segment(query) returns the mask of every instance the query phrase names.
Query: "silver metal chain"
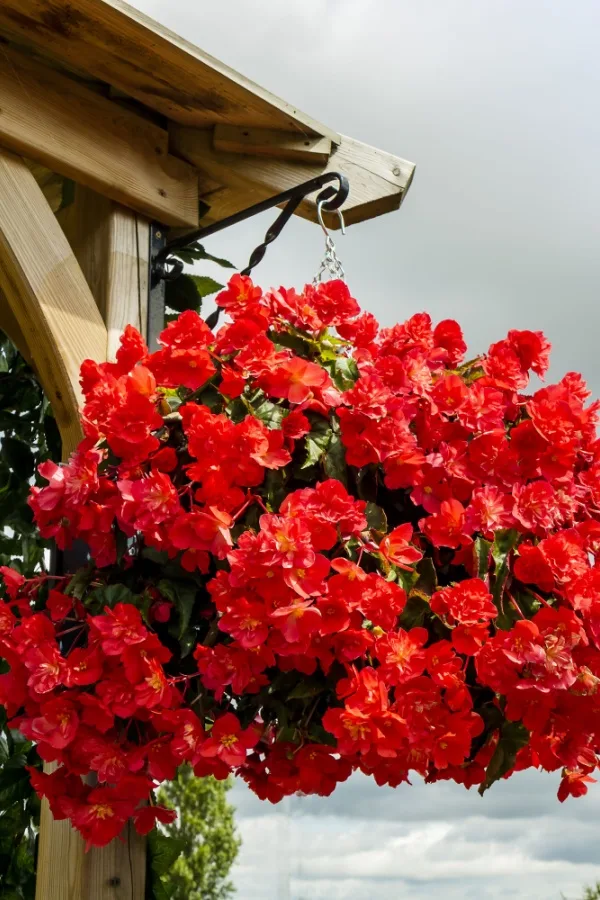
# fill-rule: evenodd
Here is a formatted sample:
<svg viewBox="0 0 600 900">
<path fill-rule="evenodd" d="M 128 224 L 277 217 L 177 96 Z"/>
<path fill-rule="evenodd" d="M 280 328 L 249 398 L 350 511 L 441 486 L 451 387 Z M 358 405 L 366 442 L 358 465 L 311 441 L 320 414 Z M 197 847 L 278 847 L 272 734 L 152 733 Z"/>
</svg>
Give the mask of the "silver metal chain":
<svg viewBox="0 0 600 900">
<path fill-rule="evenodd" d="M 325 236 L 325 252 L 318 271 L 313 280 L 313 286 L 317 286 L 328 276 L 333 279 L 345 280 L 345 272 L 341 262 L 337 255 L 335 244 L 324 222 L 322 212 L 322 206 L 325 201 L 320 201 L 317 206 L 317 217 Z M 340 222 L 342 234 L 345 234 L 345 225 L 343 215 L 340 209 L 336 209 Z"/>
</svg>

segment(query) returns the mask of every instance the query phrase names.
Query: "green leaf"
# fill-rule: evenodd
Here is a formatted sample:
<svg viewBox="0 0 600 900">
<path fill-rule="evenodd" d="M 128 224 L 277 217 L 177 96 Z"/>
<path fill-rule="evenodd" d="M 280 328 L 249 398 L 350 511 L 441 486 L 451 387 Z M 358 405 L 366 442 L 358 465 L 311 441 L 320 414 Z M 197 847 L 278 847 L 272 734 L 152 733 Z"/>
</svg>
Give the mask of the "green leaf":
<svg viewBox="0 0 600 900">
<path fill-rule="evenodd" d="M 30 840 L 25 836 L 18 845 L 13 860 L 13 864 L 20 876 L 35 872 L 35 858 L 30 845 Z"/>
<path fill-rule="evenodd" d="M 24 814 L 19 804 L 16 804 L 0 811 L 0 846 L 7 839 L 11 842 L 14 838 L 15 834 L 21 834 L 24 829 Z"/>
<path fill-rule="evenodd" d="M 278 405 L 266 399 L 264 399 L 257 407 L 253 407 L 253 414 L 271 430 L 280 429 L 283 421 L 289 413 L 289 411 Z"/>
<path fill-rule="evenodd" d="M 291 334 L 288 332 L 270 332 L 269 336 L 275 342 L 276 346 L 290 348 L 299 355 L 306 357 L 310 356 L 311 345 L 309 339 L 296 334 Z"/>
<path fill-rule="evenodd" d="M 17 438 L 9 437 L 2 437 L 2 453 L 4 460 L 12 470 L 20 479 L 27 480 L 33 476 L 36 460 L 29 446 Z"/>
<path fill-rule="evenodd" d="M 329 372 L 336 387 L 342 391 L 350 390 L 355 384 L 359 377 L 359 371 L 355 360 L 341 355 L 330 362 L 325 362 L 325 366 Z"/>
<path fill-rule="evenodd" d="M 267 501 L 273 510 L 278 510 L 286 494 L 285 486 L 286 480 L 285 472 L 282 468 L 278 470 L 267 470 L 264 483 Z"/>
<path fill-rule="evenodd" d="M 197 593 L 196 585 L 191 582 L 173 581 L 164 579 L 158 582 L 157 590 L 173 603 L 177 611 L 179 620 L 177 625 L 173 628 L 173 633 L 180 643 L 182 657 L 188 654 L 193 646 L 194 642 L 188 631 Z"/>
<path fill-rule="evenodd" d="M 132 592 L 128 587 L 122 584 L 114 584 L 95 589 L 90 598 L 95 600 L 101 603 L 102 607 L 107 606 L 112 609 L 119 603 L 139 605 L 140 597 Z"/>
<path fill-rule="evenodd" d="M 490 562 L 490 552 L 492 548 L 492 543 L 479 536 L 475 541 L 473 547 L 474 547 L 475 569 L 478 577 L 484 580 L 488 577 Z"/>
<path fill-rule="evenodd" d="M 199 295 L 202 299 L 223 289 L 224 285 L 209 276 L 204 276 L 190 275 L 189 277 L 191 278 L 196 286 Z"/>
<path fill-rule="evenodd" d="M 59 430 L 55 418 L 50 408 L 46 413 L 43 420 L 43 431 L 50 458 L 59 459 L 61 454 L 61 439 Z"/>
<path fill-rule="evenodd" d="M 358 497 L 362 500 L 376 502 L 378 495 L 378 467 L 373 464 L 370 464 L 359 469 L 356 473 L 356 484 Z"/>
<path fill-rule="evenodd" d="M 199 403 L 207 407 L 212 413 L 218 413 L 222 410 L 224 402 L 225 402 L 223 397 L 215 387 L 213 384 L 208 384 L 202 391 L 198 397 Z"/>
<path fill-rule="evenodd" d="M 317 743 L 332 746 L 336 746 L 336 739 L 331 733 L 326 731 L 323 726 L 317 723 L 311 723 L 308 733 L 308 737 L 313 741 Z"/>
<path fill-rule="evenodd" d="M 328 447 L 333 435 L 333 430 L 328 420 L 322 418 L 318 418 L 313 421 L 311 432 L 305 438 L 306 456 L 304 461 L 301 466 L 301 469 L 306 469 L 313 465 L 320 463 L 322 458 Z"/>
<path fill-rule="evenodd" d="M 19 805 L 31 795 L 32 787 L 29 778 L 25 770 L 21 770 L 19 777 L 15 777 L 14 783 L 0 788 L 0 808 L 9 806 L 14 803 Z"/>
<path fill-rule="evenodd" d="M 185 845 L 183 841 L 177 838 L 171 837 L 154 830 L 149 833 L 147 840 L 151 860 L 150 865 L 151 869 L 154 874 L 159 876 L 168 873 L 177 859 L 185 849 Z"/>
<path fill-rule="evenodd" d="M 421 593 L 429 597 L 437 590 L 438 586 L 436 569 L 430 557 L 425 557 L 417 563 L 416 570 L 418 574 L 418 579 L 415 584 L 413 590 Z"/>
<path fill-rule="evenodd" d="M 515 529 L 503 529 L 495 533 L 495 539 L 491 549 L 493 559 L 495 564 L 494 579 L 492 590 L 493 599 L 500 613 L 504 614 L 503 600 L 503 596 L 508 576 L 510 572 L 509 559 L 509 555 L 511 551 L 516 545 L 520 537 L 520 533 Z"/>
<path fill-rule="evenodd" d="M 393 570 L 395 569 L 391 569 L 387 579 L 389 581 L 395 578 L 408 595 L 415 587 L 419 579 L 419 574 L 415 569 L 407 570 L 399 569 Z"/>
<path fill-rule="evenodd" d="M 15 888 L 9 887 L 4 888 L 0 887 L 0 900 L 23 900 L 23 893 Z"/>
<path fill-rule="evenodd" d="M 159 876 L 154 875 L 152 878 L 152 891 L 151 900 L 171 900 L 174 896 L 175 886 L 169 883 L 165 883 Z"/>
<path fill-rule="evenodd" d="M 375 503 L 371 501 L 368 501 L 365 510 L 365 515 L 367 520 L 367 524 L 369 528 L 377 532 L 386 533 L 388 525 L 386 515 L 383 509 Z"/>
<path fill-rule="evenodd" d="M 198 311 L 201 307 L 202 296 L 199 291 L 193 276 L 183 274 L 171 281 L 165 282 L 165 303 L 168 308 L 179 313 L 189 309 Z"/>
<path fill-rule="evenodd" d="M 200 260 L 206 260 L 212 262 L 225 268 L 235 269 L 236 268 L 230 261 L 213 255 L 207 252 L 201 244 L 196 243 L 175 251 L 173 254 L 185 262 L 190 264 Z"/>
<path fill-rule="evenodd" d="M 345 449 L 339 434 L 333 432 L 326 449 L 323 458 L 323 465 L 326 475 L 330 478 L 334 478 L 338 480 L 346 486 L 347 484 L 347 474 L 345 453 Z"/>
<path fill-rule="evenodd" d="M 486 778 L 479 788 L 479 794 L 482 795 L 493 783 L 501 778 L 514 767 L 515 762 L 518 751 L 528 744 L 530 733 L 522 723 L 505 721 L 501 727 L 499 740 L 494 753 L 486 770 Z"/>
<path fill-rule="evenodd" d="M 317 679 L 309 677 L 306 677 L 294 687 L 288 695 L 288 700 L 295 699 L 306 699 L 314 697 L 323 692 L 325 687 L 321 681 Z"/>
<path fill-rule="evenodd" d="M 430 611 L 430 607 L 426 600 L 421 595 L 413 594 L 408 599 L 405 607 L 400 617 L 399 622 L 402 628 L 406 630 L 417 626 L 422 627 L 425 623 L 427 616 Z"/>
<path fill-rule="evenodd" d="M 141 552 L 141 557 L 161 566 L 166 565 L 169 559 L 169 554 L 165 551 L 160 551 L 152 547 L 144 547 Z"/>
<path fill-rule="evenodd" d="M 217 307 L 206 319 L 205 322 L 209 329 L 214 329 L 218 323 L 221 313 L 221 307 Z"/>
<path fill-rule="evenodd" d="M 85 594 L 93 577 L 93 567 L 89 565 L 81 569 L 74 575 L 70 579 L 68 586 L 64 589 L 64 593 L 81 601 Z"/>
</svg>

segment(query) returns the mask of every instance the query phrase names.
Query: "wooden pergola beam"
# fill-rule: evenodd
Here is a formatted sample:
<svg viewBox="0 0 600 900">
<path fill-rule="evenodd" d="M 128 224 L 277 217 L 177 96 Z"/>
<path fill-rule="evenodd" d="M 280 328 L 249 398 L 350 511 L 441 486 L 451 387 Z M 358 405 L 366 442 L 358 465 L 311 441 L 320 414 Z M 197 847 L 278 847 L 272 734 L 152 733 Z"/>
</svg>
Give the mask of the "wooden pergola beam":
<svg viewBox="0 0 600 900">
<path fill-rule="evenodd" d="M 327 137 L 335 143 L 340 139 L 337 133 L 261 87 L 121 0 L 3 0 L 0 4 L 0 33 L 38 49 L 110 84 L 174 121 L 193 126 L 202 126 L 218 122 L 284 130 L 303 134 Z"/>
<path fill-rule="evenodd" d="M 52 405 L 62 439 L 65 458 L 74 449 L 82 435 L 78 412 L 80 405 L 79 368 L 83 358 L 106 359 L 107 331 L 90 290 L 66 238 L 33 175 L 23 160 L 0 148 L 0 289 L 17 323 L 45 392 Z"/>
<path fill-rule="evenodd" d="M 169 154 L 166 130 L 113 102 L 54 69 L 44 66 L 13 49 L 1 46 L 0 58 L 0 145 L 30 158 L 147 216 L 169 225 L 192 226 L 198 224 L 198 177 L 193 167 Z"/>
</svg>

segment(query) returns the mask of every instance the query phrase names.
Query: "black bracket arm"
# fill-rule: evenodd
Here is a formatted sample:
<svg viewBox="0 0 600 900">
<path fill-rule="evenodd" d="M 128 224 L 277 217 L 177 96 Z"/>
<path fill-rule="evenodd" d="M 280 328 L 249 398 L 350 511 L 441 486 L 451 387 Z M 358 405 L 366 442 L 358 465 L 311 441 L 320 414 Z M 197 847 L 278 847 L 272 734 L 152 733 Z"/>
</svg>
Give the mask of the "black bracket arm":
<svg viewBox="0 0 600 900">
<path fill-rule="evenodd" d="M 285 204 L 279 216 L 267 231 L 264 240 L 251 254 L 248 265 L 241 273 L 248 276 L 254 267 L 262 260 L 268 247 L 279 235 L 302 201 L 309 195 L 322 188 L 315 200 L 322 210 L 331 211 L 339 209 L 348 197 L 349 191 L 348 179 L 342 174 L 335 172 L 327 172 L 211 225 L 206 226 L 167 243 L 151 257 L 152 270 L 151 279 L 153 284 L 177 279 L 183 270 L 183 262 L 175 256 L 178 250 L 182 250 L 209 236 L 270 209 Z M 332 186 L 330 182 L 337 182 L 337 186 Z"/>
</svg>

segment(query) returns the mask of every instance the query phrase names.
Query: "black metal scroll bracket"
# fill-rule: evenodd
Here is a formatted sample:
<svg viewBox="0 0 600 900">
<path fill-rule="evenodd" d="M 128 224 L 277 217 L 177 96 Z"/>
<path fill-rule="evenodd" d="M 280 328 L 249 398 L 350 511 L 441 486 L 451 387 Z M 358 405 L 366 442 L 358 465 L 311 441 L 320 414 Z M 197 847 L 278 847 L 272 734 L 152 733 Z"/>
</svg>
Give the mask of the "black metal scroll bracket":
<svg viewBox="0 0 600 900">
<path fill-rule="evenodd" d="M 263 212 L 286 203 L 279 216 L 266 232 L 264 240 L 251 254 L 248 265 L 241 273 L 248 276 L 253 269 L 264 257 L 268 246 L 277 238 L 302 201 L 309 195 L 322 188 L 316 199 L 316 203 L 322 210 L 331 211 L 339 209 L 348 197 L 349 191 L 349 180 L 342 174 L 335 172 L 327 172 L 211 225 L 205 227 L 169 242 L 152 254 L 151 267 L 151 284 L 156 287 L 160 282 L 174 280 L 180 276 L 183 270 L 183 262 L 173 255 L 178 251 L 186 248 L 200 240 Z M 324 187 L 334 180 L 338 185 Z"/>
</svg>

